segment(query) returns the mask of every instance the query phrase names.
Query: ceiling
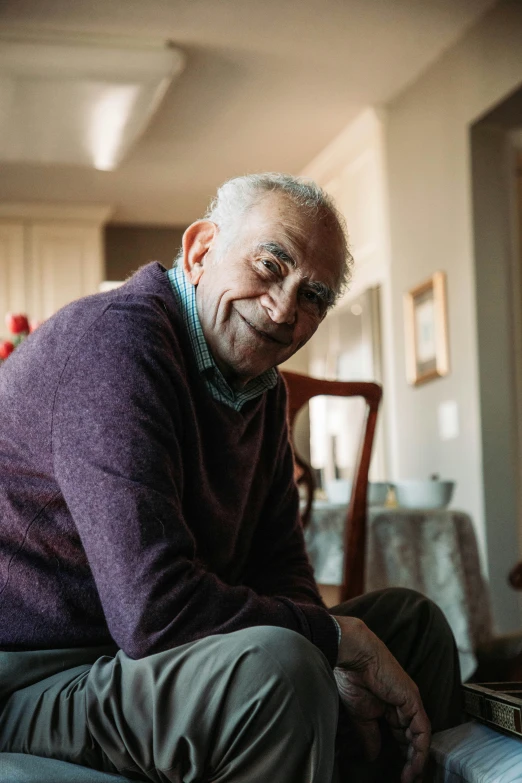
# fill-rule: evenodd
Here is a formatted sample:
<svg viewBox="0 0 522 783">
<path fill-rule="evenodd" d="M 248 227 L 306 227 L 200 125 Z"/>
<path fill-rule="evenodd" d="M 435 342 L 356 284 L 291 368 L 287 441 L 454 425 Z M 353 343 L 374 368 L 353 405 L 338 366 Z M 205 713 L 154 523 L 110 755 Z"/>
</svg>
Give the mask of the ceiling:
<svg viewBox="0 0 522 783">
<path fill-rule="evenodd" d="M 228 177 L 252 171 L 277 170 L 299 173 L 365 106 L 386 104 L 412 81 L 493 4 L 495 0 L 263 0 L 39 0 L 1 0 L 0 5 L 0 30 L 32 34 L 45 32 L 133 37 L 138 42 L 172 40 L 186 55 L 186 68 L 170 88 L 143 135 L 114 172 L 99 171 L 83 166 L 51 166 L 9 163 L 0 167 L 0 201 L 59 201 L 112 204 L 114 222 L 184 225 L 200 216 L 218 184 Z"/>
</svg>

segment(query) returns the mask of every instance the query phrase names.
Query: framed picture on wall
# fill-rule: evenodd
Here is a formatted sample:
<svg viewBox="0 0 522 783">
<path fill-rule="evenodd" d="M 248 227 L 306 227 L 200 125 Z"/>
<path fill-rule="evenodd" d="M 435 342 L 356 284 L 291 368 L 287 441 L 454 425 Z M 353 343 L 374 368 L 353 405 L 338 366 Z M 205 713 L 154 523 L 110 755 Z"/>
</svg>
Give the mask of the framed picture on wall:
<svg viewBox="0 0 522 783">
<path fill-rule="evenodd" d="M 416 386 L 436 378 L 447 375 L 449 371 L 449 358 L 446 289 L 446 276 L 444 272 L 437 272 L 430 279 L 407 292 L 404 298 L 407 379 L 410 384 Z"/>
</svg>

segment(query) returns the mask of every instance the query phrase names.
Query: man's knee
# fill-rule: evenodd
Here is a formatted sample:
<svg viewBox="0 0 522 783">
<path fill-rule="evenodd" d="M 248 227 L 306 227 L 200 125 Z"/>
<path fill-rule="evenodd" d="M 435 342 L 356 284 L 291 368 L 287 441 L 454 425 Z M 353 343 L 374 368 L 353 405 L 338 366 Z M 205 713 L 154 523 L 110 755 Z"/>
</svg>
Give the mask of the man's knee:
<svg viewBox="0 0 522 783">
<path fill-rule="evenodd" d="M 419 632 L 429 639 L 440 643 L 448 643 L 451 647 L 453 643 L 453 635 L 445 615 L 438 605 L 422 593 L 408 588 L 390 588 L 395 595 L 395 600 L 400 604 L 400 609 L 411 622 L 417 625 Z"/>
<path fill-rule="evenodd" d="M 205 639 L 206 657 L 214 662 L 212 688 L 214 717 L 210 714 L 207 703 L 205 713 L 199 720 L 199 725 L 208 724 L 207 735 L 220 737 L 211 754 L 210 765 L 215 775 L 221 774 L 234 754 L 238 754 L 240 745 L 250 749 L 244 759 L 262 744 L 262 758 L 278 759 L 276 766 L 289 771 L 281 774 L 284 780 L 330 780 L 338 715 L 338 695 L 332 672 L 326 659 L 318 649 L 303 637 L 289 630 L 268 626 L 261 626 Z M 254 774 L 250 768 L 240 779 L 263 779 L 258 773 Z M 326 777 L 317 777 L 317 770 L 328 770 Z"/>
<path fill-rule="evenodd" d="M 424 595 L 408 588 L 394 587 L 369 593 L 347 602 L 332 610 L 332 614 L 351 615 L 361 618 L 376 635 L 380 637 L 404 666 L 409 658 L 410 650 L 423 651 L 425 655 L 431 647 L 436 647 L 439 653 L 446 650 L 446 654 L 452 654 L 454 647 L 453 635 L 444 614 L 436 604 Z"/>
<path fill-rule="evenodd" d="M 256 627 L 228 634 L 214 636 L 139 660 L 130 659 L 121 652 L 113 659 L 100 659 L 91 668 L 86 684 L 86 708 L 91 736 L 117 770 L 144 769 L 170 769 L 187 764 L 185 750 L 188 742 L 193 750 L 190 764 L 195 768 L 209 770 L 217 777 L 230 767 L 249 770 L 257 757 L 265 759 L 268 754 L 285 767 L 286 740 L 292 743 L 295 769 L 306 769 L 311 762 L 330 765 L 333 757 L 338 707 L 336 686 L 328 663 L 320 651 L 304 638 L 293 632 L 273 627 Z M 238 775 L 237 779 L 261 779 L 249 771 Z M 134 750 L 131 761 L 127 749 L 129 737 Z M 125 742 L 120 734 L 120 727 L 124 727 Z"/>
<path fill-rule="evenodd" d="M 272 626 L 257 626 L 233 633 L 227 639 L 233 640 L 234 651 L 249 655 L 249 666 L 254 669 L 269 670 L 275 670 L 282 673 L 289 682 L 299 687 L 304 680 L 313 681 L 320 680 L 325 686 L 327 690 L 335 690 L 336 686 L 332 671 L 326 659 L 319 649 L 304 637 L 296 632 L 283 628 Z"/>
<path fill-rule="evenodd" d="M 450 627 L 442 610 L 427 596 L 413 589 L 402 587 L 392 587 L 366 595 L 375 608 L 375 613 L 379 620 L 393 624 L 394 619 L 410 624 L 428 634 L 434 634 L 440 638 L 445 637 L 452 639 Z M 369 617 L 374 613 L 370 611 Z"/>
<path fill-rule="evenodd" d="M 337 718 L 338 700 L 337 690 L 332 671 L 324 655 L 310 642 L 300 634 L 286 629 L 270 626 L 260 626 L 243 630 L 230 635 L 234 655 L 239 655 L 245 660 L 242 676 L 252 682 L 263 683 L 262 691 L 266 694 L 270 694 L 269 682 L 280 692 L 286 692 L 307 720 L 309 714 L 321 715 L 328 722 L 332 722 L 334 733 Z"/>
</svg>

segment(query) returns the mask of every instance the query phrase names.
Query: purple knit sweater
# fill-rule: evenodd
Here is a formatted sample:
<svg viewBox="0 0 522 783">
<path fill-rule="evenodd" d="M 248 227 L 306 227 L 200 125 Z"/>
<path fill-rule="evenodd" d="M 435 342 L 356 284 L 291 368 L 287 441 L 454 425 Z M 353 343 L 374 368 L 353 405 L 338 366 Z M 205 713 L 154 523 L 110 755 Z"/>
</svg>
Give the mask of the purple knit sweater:
<svg viewBox="0 0 522 783">
<path fill-rule="evenodd" d="M 256 625 L 275 625 L 295 630 L 313 641 L 334 665 L 337 652 L 336 629 L 320 599 L 304 549 L 285 420 L 285 389 L 281 379 L 275 388 L 236 411 L 213 400 L 199 374 L 164 268 L 155 262 L 144 267 L 119 289 L 73 302 L 56 314 L 24 342 L 0 370 L 0 649 L 11 650 L 93 646 L 114 642 L 134 659 L 211 635 Z"/>
</svg>

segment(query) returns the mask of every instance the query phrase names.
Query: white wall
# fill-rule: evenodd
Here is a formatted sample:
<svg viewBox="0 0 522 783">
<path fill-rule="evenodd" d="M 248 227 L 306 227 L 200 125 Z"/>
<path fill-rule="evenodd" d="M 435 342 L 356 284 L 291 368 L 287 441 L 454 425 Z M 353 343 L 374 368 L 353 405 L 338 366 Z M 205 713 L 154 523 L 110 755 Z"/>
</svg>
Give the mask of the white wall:
<svg viewBox="0 0 522 783">
<path fill-rule="evenodd" d="M 418 80 L 388 107 L 387 149 L 392 260 L 391 289 L 393 308 L 392 325 L 396 367 L 395 410 L 399 432 L 397 463 L 399 475 L 415 477 L 437 472 L 457 480 L 456 504 L 473 515 L 482 551 L 486 552 L 486 522 L 484 514 L 477 323 L 472 210 L 470 125 L 522 83 L 522 3 L 505 1 L 494 8 Z M 449 333 L 452 371 L 448 377 L 411 389 L 405 381 L 403 323 L 400 303 L 403 293 L 441 268 L 448 276 Z M 501 631 L 521 626 L 516 595 L 505 584 L 505 562 L 489 558 L 494 614 Z M 459 409 L 460 435 L 456 440 L 441 442 L 437 432 L 437 407 L 444 400 L 456 400 Z M 487 519 L 489 537 L 500 534 L 493 519 Z M 518 558 L 517 551 L 507 551 L 514 563 Z M 511 550 L 512 537 L 506 543 L 505 550 Z"/>
</svg>

